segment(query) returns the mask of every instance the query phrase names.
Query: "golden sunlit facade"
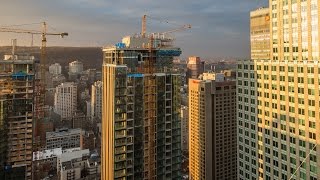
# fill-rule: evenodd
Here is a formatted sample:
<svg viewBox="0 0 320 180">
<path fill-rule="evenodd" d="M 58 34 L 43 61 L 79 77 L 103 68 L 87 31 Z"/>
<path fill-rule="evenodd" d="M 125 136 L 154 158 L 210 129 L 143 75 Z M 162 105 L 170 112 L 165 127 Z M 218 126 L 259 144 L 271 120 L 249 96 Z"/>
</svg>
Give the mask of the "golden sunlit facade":
<svg viewBox="0 0 320 180">
<path fill-rule="evenodd" d="M 189 136 L 189 177 L 194 180 L 205 179 L 206 169 L 206 165 L 205 144 L 206 134 L 205 132 L 206 128 L 205 120 L 200 118 L 200 114 L 205 114 L 205 110 L 203 107 L 201 110 L 200 106 L 204 107 L 205 99 L 199 91 L 201 84 L 201 80 L 189 79 Z"/>
<path fill-rule="evenodd" d="M 101 163 L 101 175 L 103 180 L 124 179 L 127 174 L 126 163 L 127 157 L 126 129 L 126 108 L 125 104 L 121 103 L 124 99 L 122 99 L 125 94 L 126 88 L 123 83 L 125 83 L 126 73 L 127 67 L 125 66 L 109 64 L 105 64 L 103 67 L 103 83 L 103 101 L 102 110 L 103 114 L 102 133 L 102 137 L 101 137 L 103 146 L 101 146 L 101 156 L 103 157 Z"/>
<path fill-rule="evenodd" d="M 319 0 L 269 0 L 270 26 L 270 59 L 252 61 L 238 64 L 238 105 L 245 104 L 242 97 L 246 98 L 246 92 L 256 89 L 250 98 L 257 104 L 255 111 L 251 111 L 248 105 L 239 110 L 238 118 L 239 146 L 238 154 L 239 156 L 239 168 L 238 175 L 239 179 L 307 179 L 314 180 L 320 178 L 319 163 L 320 148 L 317 146 L 320 142 L 319 134 L 320 130 L 319 121 L 320 91 L 319 93 L 320 77 L 319 50 Z M 251 80 L 257 82 L 250 88 Z M 249 121 L 250 114 L 254 119 L 254 121 Z M 258 150 L 255 154 L 252 151 L 254 147 Z M 254 136 L 249 134 L 256 132 Z"/>
<path fill-rule="evenodd" d="M 250 12 L 250 32 L 251 52 L 251 59 L 254 60 L 262 59 L 262 60 L 271 58 L 270 57 L 270 22 L 269 9 L 267 8 L 260 8 L 258 9 Z"/>
<path fill-rule="evenodd" d="M 236 81 L 230 80 L 224 80 L 220 81 L 216 80 L 203 80 L 189 79 L 189 160 L 189 179 L 194 180 L 210 179 L 213 180 L 228 179 L 233 180 L 237 179 L 237 155 L 236 132 Z"/>
</svg>

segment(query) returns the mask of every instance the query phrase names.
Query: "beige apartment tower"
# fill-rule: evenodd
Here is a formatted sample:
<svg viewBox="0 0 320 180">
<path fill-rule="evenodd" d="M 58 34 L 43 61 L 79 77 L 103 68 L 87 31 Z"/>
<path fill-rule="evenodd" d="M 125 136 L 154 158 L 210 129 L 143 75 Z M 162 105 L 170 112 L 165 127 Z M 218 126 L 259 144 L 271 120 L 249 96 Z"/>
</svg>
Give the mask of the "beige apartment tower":
<svg viewBox="0 0 320 180">
<path fill-rule="evenodd" d="M 194 180 L 200 180 L 204 179 L 219 180 L 224 179 L 228 180 L 237 179 L 237 159 L 236 118 L 236 81 L 232 80 L 215 80 L 211 79 L 203 80 L 190 79 L 189 82 L 189 179 Z"/>
<path fill-rule="evenodd" d="M 270 24 L 270 59 L 238 63 L 238 134 L 239 146 L 238 150 L 239 162 L 238 179 L 306 179 L 311 180 L 320 179 L 319 163 L 320 149 L 319 145 L 320 141 L 319 110 L 319 87 L 320 83 L 319 44 L 319 0 L 269 0 Z M 250 106 L 251 100 L 257 106 Z M 251 90 L 255 91 L 250 96 Z"/>
</svg>

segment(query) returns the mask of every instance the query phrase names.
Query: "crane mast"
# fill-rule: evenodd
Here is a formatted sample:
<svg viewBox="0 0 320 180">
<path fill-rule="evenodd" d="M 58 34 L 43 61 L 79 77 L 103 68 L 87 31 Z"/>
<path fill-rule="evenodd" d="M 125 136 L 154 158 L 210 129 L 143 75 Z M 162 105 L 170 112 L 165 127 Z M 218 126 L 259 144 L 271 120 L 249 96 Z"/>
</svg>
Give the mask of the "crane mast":
<svg viewBox="0 0 320 180">
<path fill-rule="evenodd" d="M 42 42 L 41 51 L 40 68 L 41 75 L 40 76 L 40 81 L 42 86 L 43 86 L 42 88 L 46 87 L 45 86 L 45 76 L 46 60 L 46 45 L 47 41 L 46 36 L 47 27 L 46 22 L 43 22 L 42 27 L 42 31 L 41 38 L 42 36 L 41 44 Z"/>
<path fill-rule="evenodd" d="M 160 45 L 160 47 L 161 49 L 161 46 L 165 46 L 165 43 L 172 43 L 173 39 L 167 38 L 165 38 L 165 35 L 171 33 L 182 31 L 189 29 L 191 29 L 191 25 L 190 24 L 186 24 L 184 25 L 179 25 L 179 27 L 163 32 L 151 33 L 149 36 L 149 48 L 148 53 L 149 51 L 149 57 L 146 62 L 144 68 L 144 72 L 150 74 L 154 73 L 155 69 L 154 64 L 155 66 L 156 61 L 155 52 L 154 54 L 155 49 L 154 44 L 155 40 L 160 38 L 162 37 Z M 147 22 L 147 18 L 153 19 L 157 19 L 155 18 L 151 18 L 151 17 L 147 15 L 143 15 L 142 17 L 141 32 L 141 37 L 145 38 L 147 33 L 146 31 L 147 27 L 146 26 Z M 170 23 L 166 21 L 165 21 L 166 23 Z M 164 21 L 160 21 L 163 22 L 165 22 Z"/>
<path fill-rule="evenodd" d="M 39 121 L 43 120 L 45 116 L 44 110 L 45 100 L 45 96 L 46 88 L 45 90 L 46 80 L 46 76 L 45 78 L 46 70 L 46 60 L 47 56 L 46 47 L 47 39 L 47 35 L 65 37 L 63 36 L 68 36 L 68 33 L 64 32 L 60 33 L 55 33 L 47 32 L 47 26 L 46 22 L 42 22 L 41 25 L 41 30 L 32 30 L 16 28 L 4 27 L 0 27 L 0 32 L 18 33 L 25 34 L 31 34 L 32 38 L 32 46 L 33 44 L 33 35 L 41 35 L 41 43 L 40 62 L 39 71 L 40 78 L 36 79 L 35 83 L 34 96 L 34 124 L 36 124 L 34 128 L 34 135 L 33 133 L 34 138 L 39 136 L 38 135 L 38 130 L 36 125 L 40 122 Z M 36 149 L 39 148 L 38 140 L 34 140 L 36 141 L 35 146 Z"/>
</svg>

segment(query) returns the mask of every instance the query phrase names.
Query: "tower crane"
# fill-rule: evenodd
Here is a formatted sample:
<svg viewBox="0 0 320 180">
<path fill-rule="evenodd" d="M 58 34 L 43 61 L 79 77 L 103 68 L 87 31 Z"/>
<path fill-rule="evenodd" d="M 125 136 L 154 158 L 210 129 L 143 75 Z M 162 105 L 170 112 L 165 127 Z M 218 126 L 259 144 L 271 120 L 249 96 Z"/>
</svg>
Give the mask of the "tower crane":
<svg viewBox="0 0 320 180">
<path fill-rule="evenodd" d="M 149 36 L 149 58 L 146 63 L 145 70 L 146 73 L 153 73 L 155 68 L 154 69 L 154 64 L 156 60 L 155 54 L 154 52 L 155 46 L 154 48 L 154 43 L 156 39 L 162 39 L 163 41 L 167 41 L 171 42 L 174 40 L 172 39 L 165 38 L 165 35 L 168 34 L 176 32 L 183 31 L 189 29 L 191 29 L 192 26 L 190 24 L 186 24 L 184 25 L 179 25 L 179 27 L 162 32 L 151 33 Z M 146 36 L 147 27 L 146 26 L 147 22 L 147 18 L 152 19 L 158 20 L 158 21 L 167 23 L 168 24 L 172 24 L 167 21 L 165 21 L 155 18 L 151 17 L 147 15 L 143 15 L 142 18 L 141 37 L 145 38 Z M 159 37 L 161 36 L 164 38 L 161 38 Z M 161 45 L 160 43 L 160 47 L 161 49 Z M 157 34 L 157 38 L 156 36 Z"/>
<path fill-rule="evenodd" d="M 47 26 L 46 22 L 43 22 L 42 25 L 42 29 L 41 31 L 37 30 L 29 30 L 17 28 L 1 27 L 0 28 L 0 32 L 20 33 L 25 34 L 31 34 L 32 36 L 37 34 L 40 35 L 41 35 L 41 42 L 42 40 L 41 48 L 40 67 L 40 74 L 41 84 L 44 85 L 45 83 L 45 75 L 46 57 L 46 48 L 47 38 L 46 38 L 48 35 L 53 36 L 59 36 L 62 38 L 69 35 L 68 34 L 67 32 L 57 33 L 55 33 L 47 32 Z"/>
<path fill-rule="evenodd" d="M 146 26 L 147 22 L 147 18 L 152 19 L 158 20 L 158 21 L 167 23 L 168 24 L 173 24 L 168 22 L 169 21 L 165 21 L 155 18 L 151 17 L 147 15 L 143 15 L 142 17 L 142 21 L 141 36 L 144 37 L 146 36 L 146 32 L 147 28 Z M 175 32 L 182 31 L 189 29 L 191 29 L 191 24 L 187 24 L 183 25 L 178 25 L 178 27 L 164 32 L 152 33 L 153 34 L 160 34 L 162 35 L 171 33 Z M 175 25 L 177 25 L 176 23 Z"/>
<path fill-rule="evenodd" d="M 47 32 L 47 23 L 45 22 L 41 22 L 42 26 L 41 30 L 30 30 L 17 28 L 5 27 L 0 27 L 0 32 L 18 33 L 25 34 L 31 34 L 33 39 L 33 35 L 41 35 L 41 44 L 40 71 L 40 83 L 38 79 L 36 82 L 34 96 L 35 105 L 34 108 L 34 115 L 35 121 L 34 121 L 36 124 L 45 117 L 44 111 L 45 93 L 45 85 L 46 62 L 47 55 L 46 50 L 47 36 L 59 36 L 62 38 L 69 35 L 68 34 L 67 32 L 57 33 Z M 35 126 L 36 130 L 34 134 L 35 137 L 38 136 L 37 129 L 38 131 L 37 126 Z M 38 145 L 35 146 L 38 147 Z"/>
<path fill-rule="evenodd" d="M 145 179 L 154 179 L 156 173 L 153 167 L 155 167 L 156 163 L 155 156 L 156 152 L 154 148 L 156 144 L 155 139 L 155 134 L 156 130 L 154 124 L 158 123 L 157 122 L 156 117 L 156 111 L 157 104 L 156 100 L 157 94 L 156 92 L 157 82 L 155 74 L 157 55 L 157 50 L 166 49 L 170 49 L 172 46 L 172 41 L 175 39 L 165 37 L 166 34 L 180 31 L 190 29 L 192 25 L 182 25 L 177 28 L 169 30 L 165 32 L 159 33 L 151 33 L 147 35 L 146 32 L 147 28 L 146 27 L 147 16 L 151 19 L 156 19 L 150 17 L 146 15 L 143 15 L 142 19 L 141 36 L 145 41 L 149 41 L 148 52 L 149 56 L 145 59 L 144 63 L 143 70 L 146 75 L 144 79 L 144 96 L 145 102 L 144 121 L 146 124 L 145 130 L 148 136 L 143 137 L 146 142 L 147 150 L 147 156 L 144 157 L 147 165 L 145 169 L 146 174 Z M 167 21 L 164 22 L 168 23 Z"/>
</svg>

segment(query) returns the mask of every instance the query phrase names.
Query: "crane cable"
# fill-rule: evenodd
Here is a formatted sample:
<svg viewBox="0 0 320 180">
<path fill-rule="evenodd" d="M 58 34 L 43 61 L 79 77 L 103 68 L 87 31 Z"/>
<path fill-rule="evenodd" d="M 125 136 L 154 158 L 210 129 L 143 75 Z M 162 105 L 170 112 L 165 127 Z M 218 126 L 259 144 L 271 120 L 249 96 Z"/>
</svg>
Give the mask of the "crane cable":
<svg viewBox="0 0 320 180">
<path fill-rule="evenodd" d="M 302 165 L 310 155 L 311 154 L 311 150 L 312 152 L 315 148 L 317 144 L 314 145 L 314 146 L 307 155 L 306 157 L 300 164 L 295 171 L 291 176 L 289 179 L 290 180 L 292 179 L 294 175 L 295 175 Z"/>
</svg>

